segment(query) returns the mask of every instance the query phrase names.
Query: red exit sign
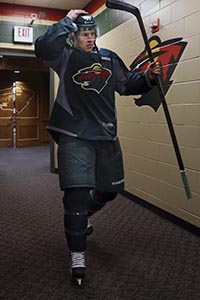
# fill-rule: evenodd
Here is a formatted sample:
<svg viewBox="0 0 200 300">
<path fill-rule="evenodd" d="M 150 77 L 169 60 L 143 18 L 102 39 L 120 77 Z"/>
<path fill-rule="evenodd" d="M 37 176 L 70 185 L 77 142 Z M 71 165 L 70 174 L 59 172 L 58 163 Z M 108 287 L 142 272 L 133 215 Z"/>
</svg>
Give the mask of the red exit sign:
<svg viewBox="0 0 200 300">
<path fill-rule="evenodd" d="M 14 27 L 14 42 L 29 43 L 33 43 L 33 28 L 31 27 L 15 26 Z"/>
</svg>

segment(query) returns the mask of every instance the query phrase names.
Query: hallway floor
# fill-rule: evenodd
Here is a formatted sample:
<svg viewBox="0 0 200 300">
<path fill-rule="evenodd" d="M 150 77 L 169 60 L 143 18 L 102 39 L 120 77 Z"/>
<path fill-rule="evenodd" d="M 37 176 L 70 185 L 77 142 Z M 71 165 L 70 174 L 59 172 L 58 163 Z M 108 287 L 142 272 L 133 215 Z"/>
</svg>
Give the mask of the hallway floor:
<svg viewBox="0 0 200 300">
<path fill-rule="evenodd" d="M 49 168 L 50 160 L 49 147 L 35 147 L 31 148 L 0 148 L 0 238 L 0 280 L 1 284 L 0 295 L 0 300 L 158 300 L 200 300 L 200 241 L 198 237 L 178 226 L 124 197 L 119 195 L 115 201 L 109 203 L 98 213 L 91 218 L 94 228 L 94 234 L 88 238 L 87 257 L 88 274 L 83 287 L 79 288 L 72 283 L 70 276 L 68 258 L 64 235 L 62 199 L 63 195 L 59 188 L 57 175 L 50 173 Z"/>
</svg>

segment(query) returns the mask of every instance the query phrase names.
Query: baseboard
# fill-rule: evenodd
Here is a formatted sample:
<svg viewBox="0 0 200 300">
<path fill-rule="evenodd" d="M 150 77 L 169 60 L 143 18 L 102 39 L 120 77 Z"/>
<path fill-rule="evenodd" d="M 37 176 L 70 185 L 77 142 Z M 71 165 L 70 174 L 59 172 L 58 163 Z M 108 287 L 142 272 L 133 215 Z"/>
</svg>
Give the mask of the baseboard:
<svg viewBox="0 0 200 300">
<path fill-rule="evenodd" d="M 124 191 L 120 193 L 122 194 L 122 195 L 136 203 L 152 211 L 161 217 L 170 221 L 188 231 L 200 237 L 200 228 L 168 212 L 163 210 L 160 208 L 138 197 L 126 191 Z"/>
</svg>

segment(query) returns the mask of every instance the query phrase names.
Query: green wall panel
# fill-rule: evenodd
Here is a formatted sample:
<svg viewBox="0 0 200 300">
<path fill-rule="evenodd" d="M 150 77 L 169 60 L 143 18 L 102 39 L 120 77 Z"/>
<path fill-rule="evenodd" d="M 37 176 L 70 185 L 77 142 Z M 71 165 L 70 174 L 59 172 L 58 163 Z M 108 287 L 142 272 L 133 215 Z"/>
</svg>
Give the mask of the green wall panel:
<svg viewBox="0 0 200 300">
<path fill-rule="evenodd" d="M 7 22 L 1 21 L 0 24 L 0 42 L 3 43 L 13 43 L 14 30 L 14 26 L 26 26 L 27 28 L 27 23 L 17 23 Z M 34 40 L 39 36 L 43 34 L 47 30 L 48 26 L 44 25 L 34 25 L 33 28 L 33 34 Z"/>
<path fill-rule="evenodd" d="M 111 30 L 118 26 L 124 22 L 131 18 L 131 14 L 117 10 L 116 10 L 107 9 L 102 12 L 95 18 L 97 25 L 99 29 L 100 35 L 101 36 Z"/>
<path fill-rule="evenodd" d="M 127 20 L 131 17 L 131 14 L 120 11 L 114 10 L 106 9 L 98 15 L 95 19 L 98 27 L 100 36 L 101 36 L 106 33 L 118 26 Z M 27 23 L 16 23 L 4 21 L 0 21 L 0 43 L 13 43 L 13 36 L 14 26 L 27 26 Z M 47 25 L 33 25 L 33 33 L 34 41 L 39 36 L 45 33 L 48 27 Z"/>
</svg>

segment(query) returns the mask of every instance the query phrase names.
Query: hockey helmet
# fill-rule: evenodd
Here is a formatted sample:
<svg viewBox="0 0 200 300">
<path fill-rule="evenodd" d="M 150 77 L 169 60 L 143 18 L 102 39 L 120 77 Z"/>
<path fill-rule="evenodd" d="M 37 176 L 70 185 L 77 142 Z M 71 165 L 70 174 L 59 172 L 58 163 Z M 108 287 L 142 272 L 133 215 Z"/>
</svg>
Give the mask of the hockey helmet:
<svg viewBox="0 0 200 300">
<path fill-rule="evenodd" d="M 96 29 L 96 24 L 94 19 L 92 15 L 88 14 L 82 14 L 80 15 L 79 15 L 75 22 L 75 23 L 77 26 L 78 31 L 82 30 L 95 29 Z"/>
</svg>

